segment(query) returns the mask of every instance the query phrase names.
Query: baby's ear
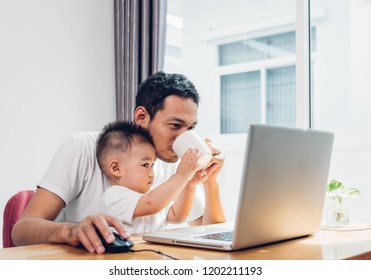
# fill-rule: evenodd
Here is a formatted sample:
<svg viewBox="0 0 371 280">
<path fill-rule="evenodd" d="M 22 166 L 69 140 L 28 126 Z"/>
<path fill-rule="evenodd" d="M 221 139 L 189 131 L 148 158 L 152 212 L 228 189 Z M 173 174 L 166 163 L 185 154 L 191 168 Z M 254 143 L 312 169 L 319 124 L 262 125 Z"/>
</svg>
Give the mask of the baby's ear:
<svg viewBox="0 0 371 280">
<path fill-rule="evenodd" d="M 115 159 L 111 160 L 111 161 L 109 165 L 109 171 L 113 176 L 117 177 L 121 176 L 122 171 L 123 171 L 120 166 L 120 162 L 118 160 Z"/>
</svg>

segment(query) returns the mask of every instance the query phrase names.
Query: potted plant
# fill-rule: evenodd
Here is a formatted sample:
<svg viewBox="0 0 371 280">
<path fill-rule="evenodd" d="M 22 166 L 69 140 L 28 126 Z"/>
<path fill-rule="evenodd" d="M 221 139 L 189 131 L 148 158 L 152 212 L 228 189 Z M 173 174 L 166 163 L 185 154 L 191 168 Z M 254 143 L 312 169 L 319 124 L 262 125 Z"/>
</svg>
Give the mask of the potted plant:
<svg viewBox="0 0 371 280">
<path fill-rule="evenodd" d="M 326 190 L 327 205 L 326 214 L 327 225 L 330 227 L 341 227 L 345 226 L 349 224 L 350 215 L 347 203 L 348 198 L 354 196 L 360 195 L 360 191 L 357 188 L 344 185 L 342 181 L 336 179 L 332 179 L 328 184 Z"/>
</svg>

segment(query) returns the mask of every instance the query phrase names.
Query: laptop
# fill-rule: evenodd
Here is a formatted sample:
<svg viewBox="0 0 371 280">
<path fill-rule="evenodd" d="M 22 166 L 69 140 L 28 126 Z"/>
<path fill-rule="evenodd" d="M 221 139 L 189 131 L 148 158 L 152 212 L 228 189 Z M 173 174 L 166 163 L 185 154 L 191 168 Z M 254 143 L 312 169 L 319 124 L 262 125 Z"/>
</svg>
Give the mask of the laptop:
<svg viewBox="0 0 371 280">
<path fill-rule="evenodd" d="M 246 146 L 244 162 L 235 221 L 204 226 L 197 226 L 143 234 L 143 240 L 151 242 L 210 249 L 230 251 L 311 235 L 320 228 L 332 151 L 334 135 L 330 132 L 264 125 L 250 125 Z"/>
</svg>

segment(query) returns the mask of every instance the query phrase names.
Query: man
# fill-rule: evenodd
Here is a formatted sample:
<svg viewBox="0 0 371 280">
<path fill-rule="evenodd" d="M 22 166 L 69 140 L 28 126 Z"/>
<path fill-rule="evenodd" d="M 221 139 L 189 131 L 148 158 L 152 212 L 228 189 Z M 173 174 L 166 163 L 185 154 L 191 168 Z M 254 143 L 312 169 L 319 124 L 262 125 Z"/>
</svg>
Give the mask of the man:
<svg viewBox="0 0 371 280">
<path fill-rule="evenodd" d="M 108 243 L 112 242 L 114 238 L 110 226 L 115 228 L 124 238 L 128 238 L 121 221 L 114 217 L 99 212 L 99 203 L 104 191 L 111 184 L 99 168 L 95 154 L 95 146 L 98 133 L 82 133 L 68 139 L 63 143 L 38 186 L 37 190 L 21 218 L 13 228 L 12 237 L 15 245 L 22 245 L 44 243 L 66 243 L 77 247 L 80 243 L 90 252 L 104 253 L 104 248 L 96 232 L 98 229 L 102 234 Z M 195 128 L 197 121 L 197 114 L 199 98 L 198 93 L 193 84 L 184 75 L 159 72 L 151 76 L 139 86 L 136 101 L 136 108 L 134 114 L 134 122 L 138 125 L 149 130 L 154 142 L 157 157 L 161 160 L 155 170 L 156 185 L 167 179 L 175 170 L 175 163 L 178 159 L 172 148 L 172 144 L 177 136 L 183 132 Z M 204 200 L 198 195 L 195 199 L 189 222 L 190 225 L 217 223 L 225 220 L 220 203 L 217 176 L 223 165 L 224 159 L 220 156 L 220 152 L 213 147 L 211 141 L 207 140 L 214 156 L 209 167 L 204 172 L 208 179 L 203 182 L 205 199 Z M 187 184 L 200 184 L 196 175 Z"/>
</svg>

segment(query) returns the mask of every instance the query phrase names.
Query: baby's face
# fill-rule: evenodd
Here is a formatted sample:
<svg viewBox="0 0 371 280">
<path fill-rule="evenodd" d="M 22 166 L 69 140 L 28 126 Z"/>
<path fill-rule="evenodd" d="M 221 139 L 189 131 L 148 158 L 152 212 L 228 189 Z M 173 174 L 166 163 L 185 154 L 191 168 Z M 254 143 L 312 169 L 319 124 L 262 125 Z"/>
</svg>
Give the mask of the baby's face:
<svg viewBox="0 0 371 280">
<path fill-rule="evenodd" d="M 153 183 L 154 179 L 153 167 L 156 157 L 155 148 L 151 144 L 147 143 L 138 143 L 133 146 L 131 150 L 123 155 L 121 162 L 121 167 L 123 171 L 123 175 L 121 176 L 119 184 L 129 188 L 134 191 L 141 193 L 145 193 L 149 191 Z"/>
</svg>

